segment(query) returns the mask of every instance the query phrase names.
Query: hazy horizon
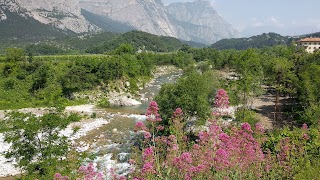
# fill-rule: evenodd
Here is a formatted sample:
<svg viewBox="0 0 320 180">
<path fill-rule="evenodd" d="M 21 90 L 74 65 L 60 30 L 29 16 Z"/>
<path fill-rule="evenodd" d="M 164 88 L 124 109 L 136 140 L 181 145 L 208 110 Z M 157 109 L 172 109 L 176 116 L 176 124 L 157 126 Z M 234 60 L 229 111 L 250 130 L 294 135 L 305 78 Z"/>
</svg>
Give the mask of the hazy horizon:
<svg viewBox="0 0 320 180">
<path fill-rule="evenodd" d="M 274 32 L 279 34 L 292 36 L 306 34 L 320 31 L 320 16 L 318 13 L 318 7 L 320 7 L 320 0 L 308 0 L 304 1 L 298 0 L 283 0 L 279 1 L 273 0 L 241 0 L 243 1 L 235 0 L 207 0 L 211 1 L 214 8 L 218 13 L 222 17 L 241 33 L 241 35 L 246 37 L 270 32 Z M 164 4 L 169 4 L 175 2 L 189 2 L 195 0 L 162 0 Z"/>
</svg>

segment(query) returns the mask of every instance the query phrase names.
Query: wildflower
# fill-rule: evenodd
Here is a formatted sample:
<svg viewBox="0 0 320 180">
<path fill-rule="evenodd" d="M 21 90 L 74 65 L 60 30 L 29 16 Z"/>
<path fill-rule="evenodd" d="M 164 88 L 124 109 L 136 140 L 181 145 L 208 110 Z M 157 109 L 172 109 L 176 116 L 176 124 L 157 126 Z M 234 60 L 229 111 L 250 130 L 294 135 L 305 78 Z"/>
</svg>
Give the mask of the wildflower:
<svg viewBox="0 0 320 180">
<path fill-rule="evenodd" d="M 172 142 L 176 142 L 177 140 L 175 136 L 173 135 L 171 135 L 167 138 Z"/>
<path fill-rule="evenodd" d="M 159 131 L 160 131 L 164 130 L 164 126 L 159 125 L 159 127 L 158 125 L 156 129 Z"/>
<path fill-rule="evenodd" d="M 183 112 L 181 108 L 177 108 L 174 113 L 173 116 L 173 118 L 178 118 L 182 116 L 183 114 Z"/>
<path fill-rule="evenodd" d="M 302 127 L 302 130 L 308 130 L 308 126 L 305 122 Z"/>
<path fill-rule="evenodd" d="M 258 123 L 255 124 L 256 131 L 260 133 L 264 133 L 265 131 L 262 125 Z"/>
<path fill-rule="evenodd" d="M 241 129 L 248 131 L 246 132 L 251 132 L 252 133 L 253 132 L 251 128 L 250 124 L 246 123 L 243 123 L 241 127 L 243 128 Z"/>
<path fill-rule="evenodd" d="M 216 162 L 216 167 L 218 170 L 226 168 L 229 166 L 229 160 L 228 162 L 229 157 L 228 153 L 224 149 L 220 148 L 216 151 L 216 157 L 214 159 Z"/>
<path fill-rule="evenodd" d="M 143 155 L 143 159 L 145 160 L 149 157 L 153 158 L 154 152 L 152 148 L 150 146 L 148 149 L 147 147 L 144 151 Z"/>
<path fill-rule="evenodd" d="M 146 112 L 147 119 L 145 120 L 152 122 L 158 122 L 162 121 L 158 112 L 159 109 L 157 103 L 155 101 L 151 101 L 153 102 L 150 102 L 148 109 L 147 107 L 147 114 Z"/>
<path fill-rule="evenodd" d="M 219 135 L 219 139 L 224 142 L 227 142 L 229 140 L 229 136 L 227 134 L 223 133 L 222 133 L 220 134 Z"/>
<path fill-rule="evenodd" d="M 227 92 L 223 89 L 219 89 L 216 94 L 215 99 L 215 101 L 214 106 L 218 108 L 228 108 L 229 106 L 229 98 Z"/>
<path fill-rule="evenodd" d="M 180 159 L 184 161 L 184 162 L 191 163 L 192 163 L 192 159 L 190 153 L 186 152 L 184 153 L 182 153 Z"/>
<path fill-rule="evenodd" d="M 136 164 L 136 161 L 133 159 L 129 159 L 129 164 L 132 164 L 130 165 L 135 164 Z"/>
<path fill-rule="evenodd" d="M 303 139 L 308 140 L 309 140 L 309 138 L 308 134 L 304 133 L 306 134 L 303 134 Z"/>
<path fill-rule="evenodd" d="M 143 165 L 142 172 L 143 174 L 147 174 L 150 173 L 154 174 L 156 172 L 153 167 L 153 163 L 151 162 L 147 162 Z"/>
<path fill-rule="evenodd" d="M 135 127 L 136 130 L 141 130 L 146 131 L 147 129 L 147 128 L 144 123 L 139 121 L 140 122 L 136 122 Z"/>
<path fill-rule="evenodd" d="M 54 180 L 69 180 L 69 177 L 67 176 L 63 176 L 59 173 L 56 173 L 54 176 Z"/>
<path fill-rule="evenodd" d="M 151 137 L 151 136 L 150 132 L 145 132 L 144 135 L 145 140 L 146 139 L 150 139 Z"/>
</svg>

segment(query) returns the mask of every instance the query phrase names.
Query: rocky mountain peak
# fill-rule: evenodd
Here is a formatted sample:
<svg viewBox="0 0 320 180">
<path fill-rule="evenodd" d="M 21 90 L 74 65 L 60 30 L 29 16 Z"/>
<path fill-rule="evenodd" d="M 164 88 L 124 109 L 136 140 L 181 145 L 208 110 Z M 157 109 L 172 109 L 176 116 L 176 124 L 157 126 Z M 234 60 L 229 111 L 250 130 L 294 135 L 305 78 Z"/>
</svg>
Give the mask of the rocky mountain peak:
<svg viewBox="0 0 320 180">
<path fill-rule="evenodd" d="M 167 6 L 166 8 L 171 15 L 178 20 L 184 22 L 191 23 L 196 25 L 209 27 L 215 35 L 208 36 L 208 41 L 214 42 L 217 40 L 227 38 L 235 37 L 239 36 L 239 32 L 232 28 L 231 24 L 227 22 L 220 16 L 218 14 L 212 6 L 209 1 L 197 0 L 199 1 L 180 3 L 173 3 Z"/>
<path fill-rule="evenodd" d="M 81 9 L 78 3 L 78 0 L 0 0 L 0 4 L 1 8 L 9 10 L 11 12 L 15 12 L 24 17 L 26 16 L 31 17 L 40 22 L 44 24 L 48 24 L 60 29 L 65 30 L 69 30 L 78 33 L 93 31 L 97 31 L 99 28 L 92 25 L 81 15 Z M 4 12 L 0 10 L 0 16 L 5 17 L 6 16 Z M 0 19 L 6 19 L 2 18 Z"/>
</svg>

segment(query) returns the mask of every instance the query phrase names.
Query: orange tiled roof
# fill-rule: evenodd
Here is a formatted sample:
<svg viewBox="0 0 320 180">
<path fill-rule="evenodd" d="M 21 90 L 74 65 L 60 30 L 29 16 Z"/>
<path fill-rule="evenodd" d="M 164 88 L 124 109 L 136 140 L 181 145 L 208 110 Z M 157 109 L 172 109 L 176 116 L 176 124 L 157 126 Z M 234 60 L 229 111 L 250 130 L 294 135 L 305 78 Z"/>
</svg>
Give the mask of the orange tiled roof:
<svg viewBox="0 0 320 180">
<path fill-rule="evenodd" d="M 298 41 L 300 42 L 320 42 L 320 38 L 305 38 L 300 40 Z"/>
</svg>

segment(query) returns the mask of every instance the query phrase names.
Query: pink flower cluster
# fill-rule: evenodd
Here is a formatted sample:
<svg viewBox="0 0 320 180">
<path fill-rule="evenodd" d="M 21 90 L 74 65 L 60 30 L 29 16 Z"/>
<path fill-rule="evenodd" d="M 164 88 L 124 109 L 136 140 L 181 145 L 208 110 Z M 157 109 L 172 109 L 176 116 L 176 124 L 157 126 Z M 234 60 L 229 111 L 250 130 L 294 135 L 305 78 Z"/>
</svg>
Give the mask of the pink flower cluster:
<svg viewBox="0 0 320 180">
<path fill-rule="evenodd" d="M 56 173 L 54 176 L 54 180 L 69 180 L 69 177 L 67 176 L 63 176 L 59 173 Z"/>
<path fill-rule="evenodd" d="M 159 110 L 158 105 L 155 101 L 151 101 L 153 102 L 150 102 L 148 109 L 147 107 L 147 114 L 146 112 L 147 119 L 145 120 L 152 122 L 158 122 L 162 121 L 158 112 Z"/>
<path fill-rule="evenodd" d="M 229 98 L 227 92 L 223 89 L 219 89 L 216 94 L 215 99 L 214 107 L 221 108 L 228 108 L 229 106 Z"/>
<path fill-rule="evenodd" d="M 143 158 L 143 167 L 141 173 L 142 171 L 142 175 L 155 174 L 156 172 L 154 166 L 155 159 L 154 156 L 154 152 L 152 148 L 151 147 L 144 149 Z"/>
<path fill-rule="evenodd" d="M 199 138 L 193 146 L 189 150 L 183 149 L 183 151 L 179 148 L 181 145 L 174 135 L 167 136 L 167 149 L 165 158 L 163 161 L 161 169 L 164 170 L 169 168 L 171 173 L 175 172 L 179 179 L 192 179 L 202 174 L 205 174 L 213 169 L 216 171 L 228 171 L 232 169 L 239 169 L 243 172 L 252 171 L 252 168 L 259 167 L 265 158 L 258 141 L 253 136 L 253 132 L 250 125 L 248 123 L 244 123 L 241 127 L 241 129 L 233 128 L 230 133 L 226 133 L 221 129 L 222 128 L 214 123 L 210 126 L 208 131 L 199 132 L 198 137 Z M 144 151 L 142 156 L 143 162 L 141 169 L 141 174 L 140 178 L 148 178 L 147 174 L 153 174 L 156 176 L 161 176 L 154 168 L 156 162 L 154 161 L 157 149 L 155 146 L 155 149 L 147 148 Z M 264 129 L 258 125 L 260 132 Z"/>
<path fill-rule="evenodd" d="M 78 170 L 78 174 L 76 180 L 104 180 L 104 176 L 103 173 L 99 172 L 96 171 L 94 166 L 93 163 L 90 163 L 86 166 L 81 166 Z M 56 173 L 54 176 L 54 180 L 68 180 L 71 179 L 67 176 L 63 176 L 59 173 Z"/>
<path fill-rule="evenodd" d="M 103 174 L 100 172 L 98 172 L 96 171 L 94 166 L 93 163 L 90 163 L 86 166 L 81 166 L 78 171 L 78 173 L 82 176 L 84 180 L 103 180 L 104 178 Z"/>
</svg>

